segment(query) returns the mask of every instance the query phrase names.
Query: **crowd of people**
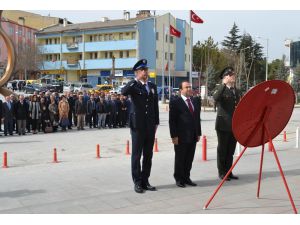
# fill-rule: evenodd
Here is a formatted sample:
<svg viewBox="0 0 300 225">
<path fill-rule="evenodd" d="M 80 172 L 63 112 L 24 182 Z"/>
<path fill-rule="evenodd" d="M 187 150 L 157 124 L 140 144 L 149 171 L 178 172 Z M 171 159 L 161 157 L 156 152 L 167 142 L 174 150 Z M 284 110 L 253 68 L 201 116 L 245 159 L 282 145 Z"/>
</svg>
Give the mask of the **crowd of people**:
<svg viewBox="0 0 300 225">
<path fill-rule="evenodd" d="M 66 92 L 61 95 L 57 93 L 46 92 L 35 92 L 31 95 L 25 97 L 22 93 L 18 96 L 12 95 L 5 97 L 5 101 L 0 101 L 0 128 L 2 131 L 2 122 L 4 126 L 3 132 L 5 136 L 14 134 L 23 135 L 30 133 L 36 134 L 40 132 L 48 133 L 60 131 L 65 132 L 69 129 L 77 127 L 78 130 L 84 130 L 85 127 L 102 129 L 109 128 L 126 127 L 128 123 L 128 117 L 130 106 L 130 99 L 119 94 L 99 93 L 91 93 L 84 91 L 82 92 Z"/>
</svg>

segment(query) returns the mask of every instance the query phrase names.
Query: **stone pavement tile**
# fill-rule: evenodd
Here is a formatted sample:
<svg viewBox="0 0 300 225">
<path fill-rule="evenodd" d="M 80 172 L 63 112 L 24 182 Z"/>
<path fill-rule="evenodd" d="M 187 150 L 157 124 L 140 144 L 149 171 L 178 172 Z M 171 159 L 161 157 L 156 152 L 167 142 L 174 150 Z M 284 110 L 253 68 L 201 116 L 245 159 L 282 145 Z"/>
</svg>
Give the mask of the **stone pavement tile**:
<svg viewBox="0 0 300 225">
<path fill-rule="evenodd" d="M 30 210 L 30 209 L 26 207 L 23 207 L 19 208 L 15 208 L 7 210 L 1 210 L 0 213 L 3 214 L 30 214 L 33 212 L 31 211 Z"/>
<path fill-rule="evenodd" d="M 23 207 L 23 206 L 19 200 L 18 199 L 14 199 L 5 197 L 0 197 L 0 214 L 2 210 L 4 210 L 16 208 Z"/>
<path fill-rule="evenodd" d="M 167 203 L 162 201 L 158 201 L 154 202 L 151 202 L 143 204 L 135 205 L 128 207 L 111 210 L 105 210 L 100 213 L 115 214 L 128 214 L 147 213 L 151 213 L 151 210 L 155 209 L 158 210 L 170 207 L 171 206 Z"/>
</svg>

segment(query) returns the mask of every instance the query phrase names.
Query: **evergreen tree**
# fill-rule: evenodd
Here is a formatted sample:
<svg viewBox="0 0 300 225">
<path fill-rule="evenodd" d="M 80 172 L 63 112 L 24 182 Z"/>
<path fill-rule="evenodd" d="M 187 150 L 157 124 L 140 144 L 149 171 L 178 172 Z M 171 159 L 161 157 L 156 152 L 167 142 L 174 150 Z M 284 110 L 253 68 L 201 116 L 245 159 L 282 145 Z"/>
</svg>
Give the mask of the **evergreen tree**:
<svg viewBox="0 0 300 225">
<path fill-rule="evenodd" d="M 236 24 L 234 23 L 232 28 L 229 32 L 229 36 L 225 36 L 225 40 L 221 43 L 226 49 L 233 51 L 237 51 L 239 46 L 239 42 L 241 37 L 242 36 L 238 35 L 239 30 Z"/>
</svg>

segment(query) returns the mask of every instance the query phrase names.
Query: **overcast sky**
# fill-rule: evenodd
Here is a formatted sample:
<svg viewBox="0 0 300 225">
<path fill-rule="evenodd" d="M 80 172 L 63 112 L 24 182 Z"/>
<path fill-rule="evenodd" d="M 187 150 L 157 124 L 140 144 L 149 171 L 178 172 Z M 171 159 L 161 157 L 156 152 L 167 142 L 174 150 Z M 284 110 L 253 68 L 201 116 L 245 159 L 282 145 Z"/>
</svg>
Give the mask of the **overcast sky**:
<svg viewBox="0 0 300 225">
<path fill-rule="evenodd" d="M 240 30 L 240 35 L 245 32 L 249 33 L 252 37 L 259 36 L 265 39 L 256 39 L 264 48 L 264 54 L 266 54 L 266 38 L 269 38 L 269 61 L 278 58 L 282 58 L 283 54 L 289 55 L 288 48 L 284 46 L 285 39 L 290 38 L 296 40 L 300 37 L 300 31 L 299 27 L 300 19 L 300 10 L 296 11 L 262 10 L 245 11 L 239 10 L 228 11 L 220 10 L 194 10 L 204 21 L 204 24 L 197 24 L 193 23 L 192 26 L 194 29 L 194 43 L 199 40 L 201 41 L 205 40 L 211 35 L 215 41 L 220 43 L 229 32 L 235 22 Z M 121 10 L 84 11 L 74 10 L 51 10 L 47 11 L 43 10 L 27 10 L 38 14 L 66 18 L 74 23 L 97 21 L 99 21 L 101 17 L 108 17 L 112 19 L 118 19 L 123 17 L 123 11 Z M 189 10 L 171 10 L 172 16 L 189 21 Z M 155 15 L 161 15 L 170 11 L 157 10 Z M 135 16 L 137 11 L 135 10 L 130 10 L 131 17 Z"/>
</svg>

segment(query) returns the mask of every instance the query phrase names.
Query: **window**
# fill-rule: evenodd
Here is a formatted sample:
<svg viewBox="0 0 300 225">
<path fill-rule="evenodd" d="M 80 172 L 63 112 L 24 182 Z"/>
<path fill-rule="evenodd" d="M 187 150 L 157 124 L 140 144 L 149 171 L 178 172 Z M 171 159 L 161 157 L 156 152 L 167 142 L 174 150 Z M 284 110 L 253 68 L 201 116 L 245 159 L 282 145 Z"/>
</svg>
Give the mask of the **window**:
<svg viewBox="0 0 300 225">
<path fill-rule="evenodd" d="M 109 40 L 113 40 L 113 35 L 111 34 L 109 34 Z"/>
<path fill-rule="evenodd" d="M 99 35 L 99 41 L 102 41 L 102 35 Z"/>
<path fill-rule="evenodd" d="M 170 61 L 173 61 L 173 53 L 170 53 Z"/>
<path fill-rule="evenodd" d="M 119 33 L 119 40 L 123 40 L 123 33 Z"/>
<path fill-rule="evenodd" d="M 165 55 L 165 60 L 167 60 L 167 56 L 168 57 L 166 52 Z"/>
<path fill-rule="evenodd" d="M 98 52 L 95 52 L 94 55 L 94 59 L 97 59 L 98 57 Z"/>
<path fill-rule="evenodd" d="M 120 58 L 123 58 L 123 51 L 120 51 L 119 54 Z"/>
<path fill-rule="evenodd" d="M 104 52 L 104 57 L 107 58 L 108 58 L 108 52 Z"/>
<path fill-rule="evenodd" d="M 156 32 L 156 39 L 158 42 L 159 38 L 159 32 Z"/>
<path fill-rule="evenodd" d="M 132 39 L 136 39 L 136 32 L 132 32 Z"/>
<path fill-rule="evenodd" d="M 93 36 L 91 34 L 90 38 L 90 42 L 94 41 L 93 40 Z"/>
<path fill-rule="evenodd" d="M 79 54 L 79 60 L 82 60 L 82 54 Z"/>
<path fill-rule="evenodd" d="M 51 46 L 52 42 L 52 39 L 49 39 L 49 43 Z"/>
<path fill-rule="evenodd" d="M 88 54 L 90 55 L 90 59 L 93 59 L 93 53 Z"/>
<path fill-rule="evenodd" d="M 173 43 L 173 38 L 174 40 L 173 36 L 170 36 L 170 43 Z"/>
<path fill-rule="evenodd" d="M 45 42 L 47 46 L 48 44 L 48 39 L 45 39 Z"/>
<path fill-rule="evenodd" d="M 108 41 L 108 34 L 105 34 L 104 37 L 104 41 Z"/>
<path fill-rule="evenodd" d="M 54 42 L 56 45 L 57 43 L 57 39 L 55 37 Z"/>
<path fill-rule="evenodd" d="M 156 51 L 156 59 L 158 59 L 159 55 L 158 51 Z"/>
<path fill-rule="evenodd" d="M 113 52 L 109 52 L 109 58 L 113 58 Z"/>
<path fill-rule="evenodd" d="M 166 33 L 165 38 L 165 42 L 168 42 L 168 35 Z"/>
<path fill-rule="evenodd" d="M 126 51 L 126 57 L 129 58 L 130 54 L 129 55 L 129 51 Z"/>
</svg>

